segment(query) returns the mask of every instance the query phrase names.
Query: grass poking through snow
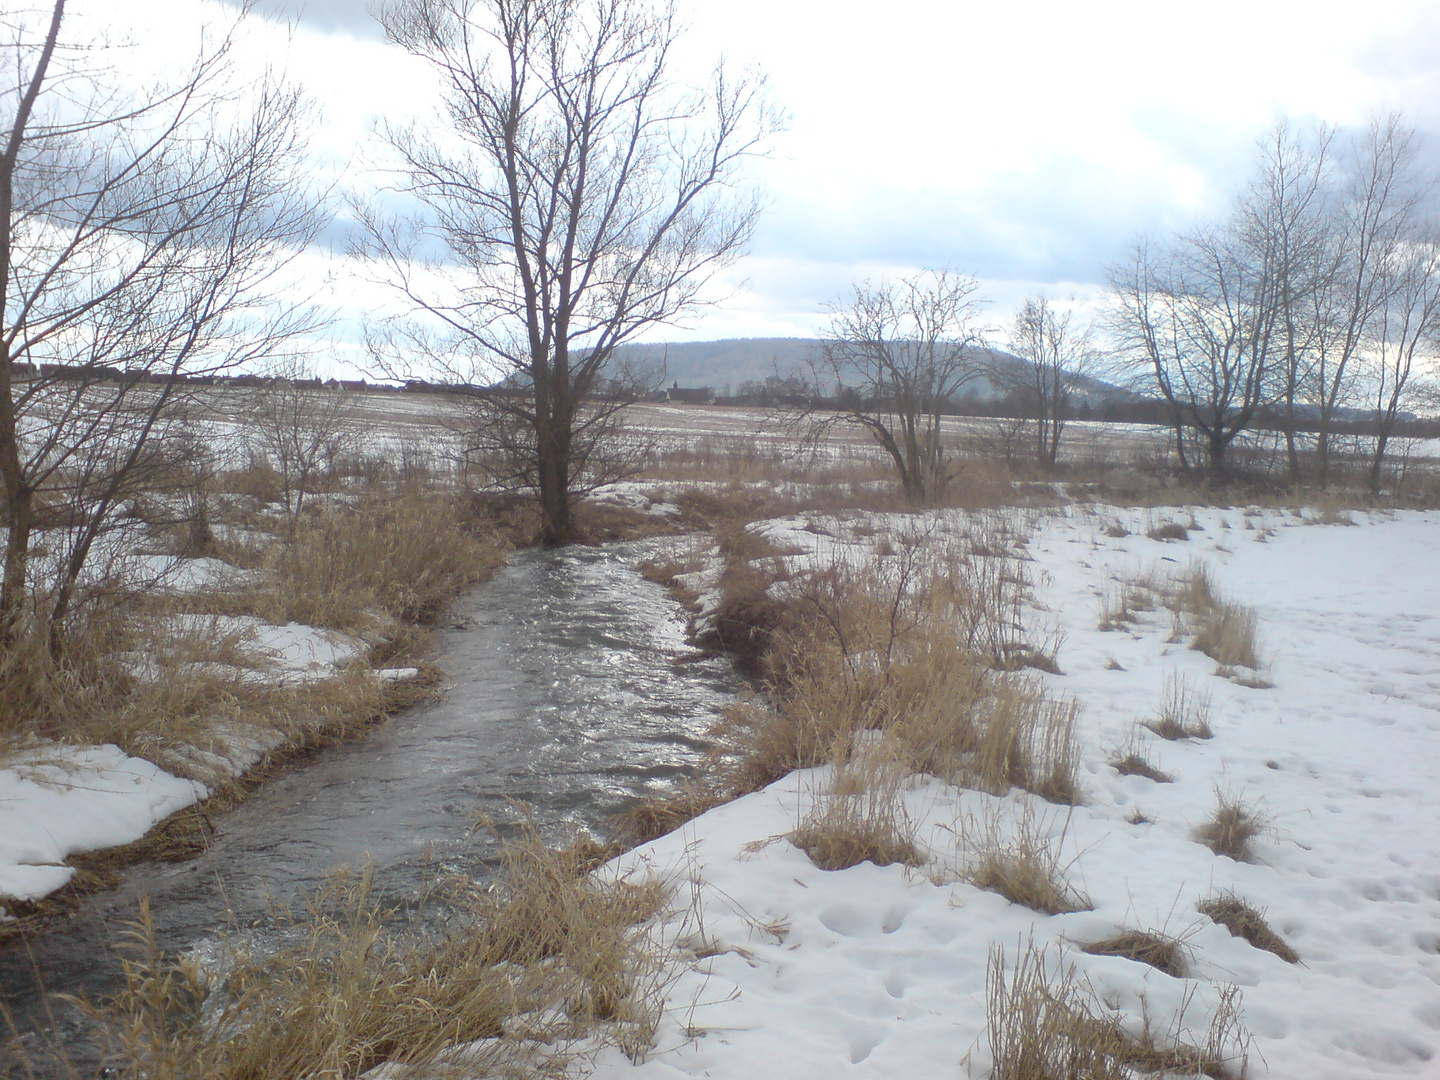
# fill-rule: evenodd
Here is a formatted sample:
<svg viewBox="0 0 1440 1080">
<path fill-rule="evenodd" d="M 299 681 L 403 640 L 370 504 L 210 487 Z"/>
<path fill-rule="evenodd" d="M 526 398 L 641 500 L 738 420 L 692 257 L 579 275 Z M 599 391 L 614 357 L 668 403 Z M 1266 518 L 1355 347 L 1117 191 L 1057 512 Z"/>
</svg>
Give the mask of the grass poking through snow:
<svg viewBox="0 0 1440 1080">
<path fill-rule="evenodd" d="M 1268 925 L 1264 911 L 1256 908 L 1232 891 L 1215 894 L 1201 901 L 1196 909 L 1216 923 L 1225 927 L 1234 936 L 1241 938 L 1256 948 L 1270 952 L 1289 964 L 1297 963 L 1300 957 L 1290 945 Z"/>
<path fill-rule="evenodd" d="M 1216 791 L 1216 807 L 1211 817 L 1196 830 L 1195 837 L 1217 855 L 1243 862 L 1254 862 L 1253 840 L 1268 829 L 1269 823 L 1265 816 L 1242 802 L 1237 796 L 1231 796 Z"/>
</svg>

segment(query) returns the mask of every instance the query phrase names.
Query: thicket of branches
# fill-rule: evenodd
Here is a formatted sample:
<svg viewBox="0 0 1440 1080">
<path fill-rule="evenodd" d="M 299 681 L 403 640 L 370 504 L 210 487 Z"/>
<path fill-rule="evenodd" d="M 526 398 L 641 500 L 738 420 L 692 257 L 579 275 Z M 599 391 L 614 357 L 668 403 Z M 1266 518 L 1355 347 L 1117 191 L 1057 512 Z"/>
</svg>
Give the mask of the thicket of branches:
<svg viewBox="0 0 1440 1080">
<path fill-rule="evenodd" d="M 1230 448 L 1241 434 L 1262 420 L 1282 431 L 1290 480 L 1326 483 L 1332 478 L 1336 434 L 1355 413 L 1367 415 L 1372 431 L 1367 472 L 1372 491 L 1381 489 L 1388 445 L 1426 363 L 1440 352 L 1440 178 L 1424 165 L 1417 133 L 1392 114 L 1349 136 L 1327 127 L 1303 132 L 1283 122 L 1266 138 L 1253 179 L 1224 220 L 1204 223 L 1167 241 L 1143 240 L 1112 274 L 1115 336 L 1121 354 L 1167 404 L 1182 462 L 1198 457 L 1215 475 L 1226 472 Z"/>
<path fill-rule="evenodd" d="M 41 641 L 54 660 L 63 660 L 66 638 L 88 599 L 86 569 L 133 494 L 175 470 L 187 450 L 176 411 L 186 387 L 173 376 L 232 369 L 275 353 L 314 323 L 308 312 L 277 300 L 279 273 L 321 224 L 303 180 L 305 109 L 299 96 L 274 75 L 240 79 L 233 68 L 233 33 L 206 47 L 180 77 L 131 95 L 104 49 L 66 40 L 65 0 L 54 0 L 47 10 L 8 17 L 0 83 L 0 140 L 0 500 L 5 528 L 0 583 L 0 651 L 10 662 L 22 640 Z M 46 555 L 42 563 L 33 549 L 43 529 Z"/>
</svg>

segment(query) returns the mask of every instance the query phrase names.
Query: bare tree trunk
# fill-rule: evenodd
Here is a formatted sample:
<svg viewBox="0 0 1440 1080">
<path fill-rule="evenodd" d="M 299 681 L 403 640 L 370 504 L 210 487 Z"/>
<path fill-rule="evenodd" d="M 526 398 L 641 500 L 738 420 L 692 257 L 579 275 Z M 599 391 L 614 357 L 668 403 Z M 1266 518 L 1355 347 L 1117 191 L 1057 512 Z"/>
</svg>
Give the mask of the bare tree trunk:
<svg viewBox="0 0 1440 1080">
<path fill-rule="evenodd" d="M 13 332 L 0 334 L 0 481 L 3 485 L 8 527 L 0 589 L 0 649 L 13 643 L 16 623 L 21 614 L 28 574 L 29 547 L 35 522 L 35 490 L 26 480 L 20 454 L 18 420 L 15 407 Z M 10 286 L 14 246 L 14 203 L 16 172 L 26 132 L 55 50 L 64 14 L 65 0 L 54 0 L 49 26 L 33 71 L 26 84 L 0 160 L 0 318 L 4 317 L 10 304 Z"/>
</svg>

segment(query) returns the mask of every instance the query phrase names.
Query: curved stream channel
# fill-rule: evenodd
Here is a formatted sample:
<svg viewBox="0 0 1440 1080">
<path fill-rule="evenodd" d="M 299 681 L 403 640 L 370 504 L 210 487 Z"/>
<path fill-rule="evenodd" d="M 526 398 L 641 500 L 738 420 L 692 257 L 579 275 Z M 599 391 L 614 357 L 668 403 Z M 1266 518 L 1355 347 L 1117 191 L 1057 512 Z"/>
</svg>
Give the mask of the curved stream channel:
<svg viewBox="0 0 1440 1080">
<path fill-rule="evenodd" d="M 641 796 L 662 792 L 694 768 L 706 746 L 703 734 L 743 685 L 725 659 L 697 657 L 685 640 L 685 614 L 663 589 L 636 574 L 635 563 L 677 541 L 662 539 L 560 551 L 522 550 L 488 582 L 455 602 L 450 611 L 456 626 L 439 634 L 437 657 L 447 676 L 444 699 L 408 710 L 360 739 L 334 748 L 273 780 L 217 824 L 217 834 L 205 855 L 185 864 L 144 864 L 129 869 L 121 889 L 91 898 L 80 914 L 33 941 L 10 942 L 0 952 L 0 993 L 37 1058 L 62 1048 L 81 1075 L 94 1075 L 100 1061 L 78 1013 L 54 999 L 58 993 L 104 998 L 119 985 L 114 946 L 148 894 L 160 943 L 168 951 L 204 947 L 221 926 L 255 924 L 274 904 L 311 892 L 339 865 L 375 864 L 378 889 L 387 899 L 417 896 L 439 867 L 484 877 L 493 865 L 497 841 L 476 823 L 484 816 L 515 820 L 514 801 L 528 805 L 541 832 L 557 840 L 578 826 L 604 833 L 606 820 Z"/>
</svg>

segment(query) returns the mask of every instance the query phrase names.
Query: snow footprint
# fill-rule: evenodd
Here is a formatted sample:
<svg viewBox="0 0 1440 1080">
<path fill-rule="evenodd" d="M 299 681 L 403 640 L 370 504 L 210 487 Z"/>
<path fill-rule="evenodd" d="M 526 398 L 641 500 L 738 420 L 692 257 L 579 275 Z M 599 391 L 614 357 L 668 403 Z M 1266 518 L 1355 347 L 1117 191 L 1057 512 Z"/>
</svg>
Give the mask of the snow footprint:
<svg viewBox="0 0 1440 1080">
<path fill-rule="evenodd" d="M 883 1042 L 886 1035 L 885 1029 L 876 1025 L 862 1024 L 857 1026 L 849 1047 L 851 1064 L 858 1064 L 866 1060 L 878 1045 Z"/>
<path fill-rule="evenodd" d="M 818 919 L 826 928 L 843 937 L 871 937 L 878 933 L 893 934 L 902 927 L 909 913 L 908 909 L 896 906 L 882 912 L 878 909 L 861 907 L 856 905 L 841 904 L 829 907 L 818 913 Z"/>
</svg>

